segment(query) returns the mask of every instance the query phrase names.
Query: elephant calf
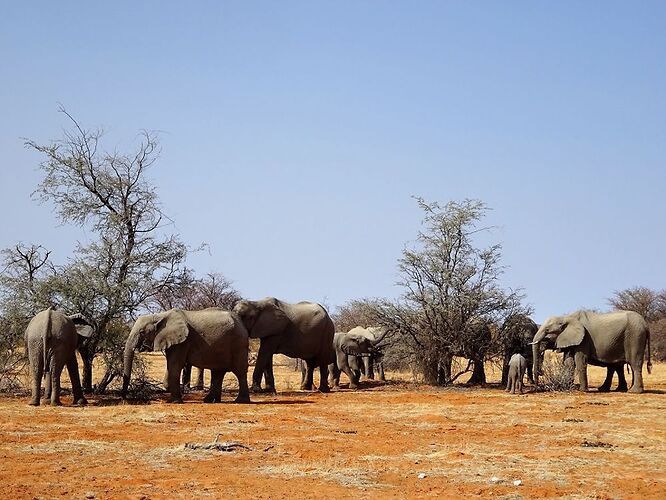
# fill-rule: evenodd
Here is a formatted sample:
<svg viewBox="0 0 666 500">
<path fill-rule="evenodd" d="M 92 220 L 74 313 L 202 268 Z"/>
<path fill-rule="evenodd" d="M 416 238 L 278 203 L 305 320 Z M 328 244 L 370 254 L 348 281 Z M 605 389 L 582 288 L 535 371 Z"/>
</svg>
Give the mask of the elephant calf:
<svg viewBox="0 0 666 500">
<path fill-rule="evenodd" d="M 85 337 L 91 336 L 93 332 L 92 326 L 79 315 L 68 316 L 49 307 L 35 316 L 28 325 L 25 332 L 26 349 L 32 375 L 32 397 L 29 404 L 36 406 L 40 404 L 41 378 L 45 376 L 45 399 L 50 401 L 52 405 L 60 405 L 60 377 L 63 367 L 67 367 L 72 386 L 73 399 L 76 404 L 87 404 L 82 391 L 75 350 L 80 336 Z"/>
<path fill-rule="evenodd" d="M 523 381 L 525 372 L 527 368 L 527 360 L 523 355 L 516 353 L 511 358 L 509 362 L 508 381 L 506 391 L 515 394 L 518 390 L 522 395 L 523 391 Z"/>
</svg>

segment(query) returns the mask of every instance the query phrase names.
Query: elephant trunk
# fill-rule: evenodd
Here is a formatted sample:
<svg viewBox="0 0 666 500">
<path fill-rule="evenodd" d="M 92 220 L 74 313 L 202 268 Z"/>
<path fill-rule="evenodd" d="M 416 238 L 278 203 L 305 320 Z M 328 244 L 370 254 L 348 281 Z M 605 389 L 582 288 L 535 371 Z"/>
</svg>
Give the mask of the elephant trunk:
<svg viewBox="0 0 666 500">
<path fill-rule="evenodd" d="M 538 385 L 538 380 L 540 365 L 540 345 L 541 341 L 545 338 L 546 334 L 546 330 L 541 326 L 535 335 L 531 344 L 532 345 L 533 363 L 533 375 L 535 386 Z"/>
<path fill-rule="evenodd" d="M 134 330 L 133 330 L 127 339 L 124 351 L 124 359 L 123 382 L 121 392 L 122 398 L 126 397 L 131 376 L 135 350 L 137 348 L 140 338 L 139 332 Z"/>
</svg>

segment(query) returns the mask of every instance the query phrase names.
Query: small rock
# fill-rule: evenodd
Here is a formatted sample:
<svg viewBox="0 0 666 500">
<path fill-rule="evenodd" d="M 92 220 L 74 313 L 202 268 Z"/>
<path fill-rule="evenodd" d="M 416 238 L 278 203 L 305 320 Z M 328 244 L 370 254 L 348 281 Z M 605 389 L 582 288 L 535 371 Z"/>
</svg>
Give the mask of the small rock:
<svg viewBox="0 0 666 500">
<path fill-rule="evenodd" d="M 426 474 L 424 473 L 419 473 L 418 476 L 419 479 L 423 479 L 426 478 Z"/>
<path fill-rule="evenodd" d="M 495 476 L 493 476 L 490 480 L 491 483 L 496 484 L 500 483 L 502 480 L 499 478 Z"/>
<path fill-rule="evenodd" d="M 522 485 L 522 481 L 520 480 L 514 480 L 513 483 L 514 486 L 520 486 Z"/>
<path fill-rule="evenodd" d="M 89 492 L 85 494 L 85 498 L 88 499 L 93 499 L 95 498 L 95 494 L 93 492 Z"/>
</svg>

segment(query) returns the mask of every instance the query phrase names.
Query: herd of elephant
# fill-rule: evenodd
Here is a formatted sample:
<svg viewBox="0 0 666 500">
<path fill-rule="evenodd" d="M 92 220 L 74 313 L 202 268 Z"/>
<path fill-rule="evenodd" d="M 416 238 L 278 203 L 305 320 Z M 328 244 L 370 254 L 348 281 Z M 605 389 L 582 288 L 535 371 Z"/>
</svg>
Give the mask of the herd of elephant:
<svg viewBox="0 0 666 500">
<path fill-rule="evenodd" d="M 228 371 L 238 378 L 238 394 L 235 401 L 242 403 L 251 401 L 247 378 L 250 337 L 261 339 L 252 379 L 252 391 L 261 391 L 261 380 L 265 378 L 265 391 L 275 392 L 272 358 L 276 353 L 305 360 L 301 389 L 312 390 L 314 369 L 320 369 L 319 391 L 326 392 L 338 385 L 341 371 L 347 375 L 352 389 L 357 387 L 360 374 L 370 375 L 374 361 L 378 363 L 379 376 L 382 380 L 381 347 L 387 331 L 381 328 L 355 328 L 345 333 L 336 333 L 334 323 L 323 306 L 310 302 L 288 303 L 272 297 L 256 301 L 240 300 L 231 311 L 218 308 L 190 311 L 176 309 L 139 317 L 134 324 L 125 345 L 122 396 L 127 397 L 135 351 L 163 351 L 166 356 L 166 385 L 172 402 L 182 402 L 180 376 L 183 370 L 193 366 L 211 371 L 210 388 L 203 401 L 220 402 L 223 378 Z M 515 344 L 507 349 L 504 361 L 503 380 L 515 381 L 527 369 L 530 378 L 537 384 L 540 354 L 544 348 L 558 349 L 574 364 L 581 390 L 587 390 L 587 364 L 608 367 L 608 377 L 599 390 L 609 390 L 613 374 L 619 373 L 619 390 L 627 390 L 623 369 L 625 362 L 631 366 L 634 376 L 629 392 L 643 392 L 642 368 L 646 345 L 648 352 L 648 372 L 650 372 L 649 331 L 645 320 L 637 313 L 625 311 L 601 314 L 581 311 L 567 316 L 552 317 L 539 327 L 523 315 L 517 325 L 520 331 Z M 86 404 L 81 387 L 75 351 L 79 336 L 90 337 L 95 329 L 80 314 L 69 316 L 50 308 L 37 314 L 30 322 L 25 332 L 27 352 L 32 374 L 32 405 L 40 405 L 42 375 L 46 380 L 45 398 L 53 405 L 60 404 L 60 375 L 64 366 L 68 369 L 75 404 Z M 524 361 L 519 363 L 513 361 L 512 354 L 520 354 Z"/>
</svg>

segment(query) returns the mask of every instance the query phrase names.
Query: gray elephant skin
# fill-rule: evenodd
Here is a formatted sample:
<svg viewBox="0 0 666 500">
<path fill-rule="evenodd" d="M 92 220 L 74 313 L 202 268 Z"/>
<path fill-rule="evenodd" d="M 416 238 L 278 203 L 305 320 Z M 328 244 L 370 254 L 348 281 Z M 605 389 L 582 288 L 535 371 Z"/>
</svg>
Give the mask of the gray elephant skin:
<svg viewBox="0 0 666 500">
<path fill-rule="evenodd" d="M 515 394 L 517 390 L 521 395 L 523 392 L 523 380 L 528 364 L 526 359 L 521 353 L 516 353 L 509 359 L 509 369 L 507 379 L 507 386 L 506 391 Z"/>
<path fill-rule="evenodd" d="M 268 297 L 258 301 L 242 300 L 234 306 L 234 312 L 240 316 L 248 331 L 251 338 L 260 338 L 260 345 L 253 375 L 252 391 L 261 391 L 261 377 L 265 374 L 267 392 L 275 392 L 275 386 L 272 365 L 273 354 L 282 354 L 294 358 L 302 358 L 306 364 L 306 371 L 300 389 L 312 390 L 314 369 L 318 366 L 320 371 L 320 380 L 319 391 L 328 393 L 328 366 L 334 359 L 333 341 L 334 325 L 325 308 L 319 304 L 311 302 L 288 303 L 273 297 Z"/>
<path fill-rule="evenodd" d="M 562 350 L 566 357 L 572 358 L 578 378 L 581 392 L 588 390 L 587 373 L 587 364 L 606 366 L 608 370 L 607 382 L 609 387 L 612 374 L 626 362 L 631 366 L 633 373 L 633 382 L 629 392 L 640 393 L 644 391 L 642 369 L 646 347 L 648 355 L 647 365 L 648 373 L 651 373 L 649 334 L 648 325 L 641 315 L 632 311 L 619 311 L 607 313 L 597 313 L 589 311 L 579 311 L 565 316 L 554 316 L 547 319 L 541 326 L 533 338 L 534 367 L 535 379 L 537 375 L 537 366 L 539 344 L 544 341 L 552 341 L 557 349 Z"/>
<path fill-rule="evenodd" d="M 50 308 L 38 313 L 29 323 L 25 332 L 26 348 L 32 376 L 32 397 L 29 405 L 40 405 L 41 381 L 43 374 L 45 378 L 45 400 L 50 400 L 51 405 L 60 405 L 60 378 L 62 370 L 66 366 L 71 380 L 73 397 L 75 404 L 85 404 L 86 400 L 82 391 L 76 353 L 79 337 L 90 337 L 93 333 L 93 327 L 78 314 L 71 316 L 67 316 L 61 312 Z"/>
<path fill-rule="evenodd" d="M 130 379 L 135 351 L 165 351 L 167 366 L 167 384 L 171 402 L 182 402 L 180 375 L 187 363 L 200 368 L 211 370 L 211 387 L 204 399 L 207 403 L 220 402 L 223 377 L 230 371 L 238 378 L 239 391 L 235 402 L 244 403 L 249 402 L 249 393 L 247 379 L 249 340 L 247 330 L 238 316 L 231 312 L 216 308 L 210 308 L 198 311 L 191 311 L 175 309 L 160 313 L 142 316 L 137 319 L 126 342 L 124 354 L 124 371 L 121 395 L 126 398 Z"/>
<path fill-rule="evenodd" d="M 357 389 L 361 372 L 365 371 L 367 377 L 369 369 L 365 363 L 370 363 L 371 357 L 379 354 L 378 346 L 384 338 L 387 332 L 379 327 L 356 327 L 348 332 L 339 332 L 335 334 L 333 342 L 335 350 L 335 362 L 329 366 L 329 384 L 334 387 L 339 387 L 340 372 L 344 372 L 350 380 L 350 389 Z"/>
</svg>

